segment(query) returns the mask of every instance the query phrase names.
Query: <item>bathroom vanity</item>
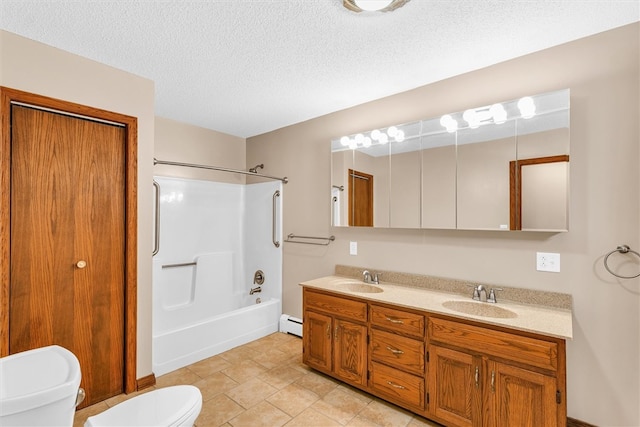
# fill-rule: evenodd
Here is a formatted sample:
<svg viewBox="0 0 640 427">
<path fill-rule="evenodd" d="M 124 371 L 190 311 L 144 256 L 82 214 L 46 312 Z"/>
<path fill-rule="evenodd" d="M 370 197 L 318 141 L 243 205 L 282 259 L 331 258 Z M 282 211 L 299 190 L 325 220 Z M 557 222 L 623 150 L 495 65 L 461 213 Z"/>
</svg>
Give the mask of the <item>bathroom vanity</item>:
<svg viewBox="0 0 640 427">
<path fill-rule="evenodd" d="M 571 338 L 571 309 L 563 307 L 500 302 L 496 304 L 473 301 L 471 289 L 467 295 L 414 286 L 403 286 L 386 282 L 375 284 L 365 283 L 354 277 L 331 276 L 300 283 L 303 288 L 303 362 L 315 369 L 418 414 L 449 426 L 566 426 L 566 390 L 565 339 Z"/>
</svg>

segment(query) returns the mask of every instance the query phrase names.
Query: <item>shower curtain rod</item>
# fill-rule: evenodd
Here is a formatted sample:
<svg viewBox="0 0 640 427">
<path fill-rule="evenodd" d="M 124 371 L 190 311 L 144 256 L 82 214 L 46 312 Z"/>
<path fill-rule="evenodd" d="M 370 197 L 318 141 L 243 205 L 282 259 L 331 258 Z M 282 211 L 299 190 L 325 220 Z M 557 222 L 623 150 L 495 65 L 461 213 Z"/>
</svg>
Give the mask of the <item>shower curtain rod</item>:
<svg viewBox="0 0 640 427">
<path fill-rule="evenodd" d="M 220 171 L 225 172 L 236 173 L 253 176 L 271 179 L 275 180 L 279 180 L 286 184 L 288 183 L 288 177 L 281 178 L 248 171 L 225 168 L 216 166 L 212 166 L 196 164 L 185 163 L 168 161 L 158 160 L 154 158 L 154 165 L 167 165 L 184 167 L 188 167 L 212 170 Z"/>
</svg>

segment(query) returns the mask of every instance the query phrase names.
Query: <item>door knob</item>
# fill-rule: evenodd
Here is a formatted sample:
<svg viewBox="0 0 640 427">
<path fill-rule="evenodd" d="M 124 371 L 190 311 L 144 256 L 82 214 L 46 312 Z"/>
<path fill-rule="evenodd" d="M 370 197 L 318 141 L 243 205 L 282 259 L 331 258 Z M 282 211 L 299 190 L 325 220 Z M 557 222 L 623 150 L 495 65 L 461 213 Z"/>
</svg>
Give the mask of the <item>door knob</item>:
<svg viewBox="0 0 640 427">
<path fill-rule="evenodd" d="M 76 263 L 76 267 L 80 269 L 85 268 L 87 264 L 86 261 L 82 260 L 81 260 Z"/>
</svg>

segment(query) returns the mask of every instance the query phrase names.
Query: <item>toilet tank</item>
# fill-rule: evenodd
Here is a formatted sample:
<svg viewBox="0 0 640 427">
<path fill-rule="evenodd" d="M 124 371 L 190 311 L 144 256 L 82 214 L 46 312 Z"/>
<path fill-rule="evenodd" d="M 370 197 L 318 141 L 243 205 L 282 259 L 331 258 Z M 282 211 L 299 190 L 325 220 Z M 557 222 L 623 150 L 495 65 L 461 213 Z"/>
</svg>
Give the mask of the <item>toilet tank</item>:
<svg viewBox="0 0 640 427">
<path fill-rule="evenodd" d="M 81 377 L 80 366 L 78 360 L 73 353 L 60 346 L 54 345 L 14 354 L 0 359 L 0 426 L 72 426 L 75 412 L 76 401 Z"/>
</svg>

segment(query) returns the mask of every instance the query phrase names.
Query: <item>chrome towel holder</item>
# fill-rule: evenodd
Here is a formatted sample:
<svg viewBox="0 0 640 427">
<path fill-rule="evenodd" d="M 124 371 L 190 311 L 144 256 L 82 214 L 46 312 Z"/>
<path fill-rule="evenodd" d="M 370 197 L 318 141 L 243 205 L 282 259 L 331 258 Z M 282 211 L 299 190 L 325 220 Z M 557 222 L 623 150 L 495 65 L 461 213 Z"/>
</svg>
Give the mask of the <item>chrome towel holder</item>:
<svg viewBox="0 0 640 427">
<path fill-rule="evenodd" d="M 291 233 L 287 235 L 285 242 L 292 243 L 296 243 L 314 245 L 328 246 L 331 242 L 335 240 L 335 236 L 332 235 L 328 237 L 301 236 Z M 325 241 L 321 243 L 317 242 L 301 241 L 297 241 L 293 239 L 301 239 L 320 240 Z"/>
<path fill-rule="evenodd" d="M 608 253 L 604 258 L 604 265 L 607 271 L 613 275 L 619 278 L 626 279 L 631 279 L 639 277 L 640 273 L 632 276 L 626 276 L 620 275 L 612 271 L 609 267 L 608 262 L 608 258 L 613 254 L 617 252 L 623 254 L 631 253 L 635 255 L 640 258 L 640 253 L 631 249 L 627 244 L 618 246 L 615 250 Z"/>
</svg>

